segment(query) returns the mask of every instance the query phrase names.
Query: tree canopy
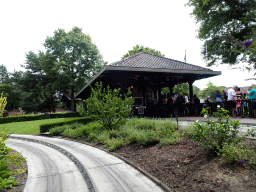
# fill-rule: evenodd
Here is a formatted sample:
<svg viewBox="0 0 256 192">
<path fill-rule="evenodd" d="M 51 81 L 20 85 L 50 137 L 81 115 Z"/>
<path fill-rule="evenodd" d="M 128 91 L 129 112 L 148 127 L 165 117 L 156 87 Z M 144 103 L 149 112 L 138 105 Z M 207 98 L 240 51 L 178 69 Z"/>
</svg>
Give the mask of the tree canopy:
<svg viewBox="0 0 256 192">
<path fill-rule="evenodd" d="M 256 50 L 255 52 L 256 44 L 256 0 L 189 0 L 187 5 L 193 7 L 192 15 L 195 17 L 196 21 L 199 25 L 198 38 L 205 41 L 203 53 L 205 54 L 205 59 L 209 60 L 208 66 L 216 65 L 220 63 L 225 64 L 237 64 L 242 60 L 255 65 L 256 59 Z"/>
<path fill-rule="evenodd" d="M 141 51 L 141 50 L 145 52 L 160 56 L 164 57 L 164 53 L 163 55 L 160 51 L 147 47 L 145 47 L 141 45 L 137 45 L 132 48 L 134 49 L 129 50 L 127 54 L 126 52 L 125 56 L 124 54 L 122 58 L 123 59 L 130 56 L 135 54 Z"/>
<path fill-rule="evenodd" d="M 207 87 L 201 91 L 201 93 L 199 95 L 200 98 L 206 99 L 207 96 L 210 96 L 212 101 L 215 102 L 216 100 L 216 95 L 218 90 L 222 92 L 220 93 L 223 94 L 222 90 L 223 91 L 226 87 L 222 86 L 217 86 L 212 83 L 213 82 L 208 82 Z"/>
<path fill-rule="evenodd" d="M 82 29 L 77 27 L 73 27 L 68 33 L 63 29 L 59 29 L 55 31 L 53 37 L 47 37 L 45 41 L 44 45 L 48 52 L 54 56 L 56 60 L 54 63 L 58 72 L 59 82 L 58 86 L 65 93 L 69 93 L 71 96 L 71 110 L 74 110 L 74 96 L 75 92 L 81 89 L 85 85 L 86 81 L 92 78 L 94 74 L 98 72 L 105 64 L 99 51 L 96 45 L 92 41 L 89 35 L 85 35 L 82 31 Z"/>
</svg>

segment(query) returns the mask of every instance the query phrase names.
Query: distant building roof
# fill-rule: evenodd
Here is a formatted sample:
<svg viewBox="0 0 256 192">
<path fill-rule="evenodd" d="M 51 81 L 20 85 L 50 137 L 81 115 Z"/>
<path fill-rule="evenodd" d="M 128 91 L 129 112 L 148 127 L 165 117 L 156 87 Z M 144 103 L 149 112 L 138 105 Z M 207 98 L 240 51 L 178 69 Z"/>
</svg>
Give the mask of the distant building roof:
<svg viewBox="0 0 256 192">
<path fill-rule="evenodd" d="M 113 63 L 109 65 L 111 66 L 130 67 L 146 68 L 161 69 L 183 70 L 196 71 L 212 71 L 212 70 L 198 66 L 179 61 L 163 57 L 148 53 L 144 52 L 140 52 L 138 53 L 133 55 L 119 61 Z"/>
</svg>

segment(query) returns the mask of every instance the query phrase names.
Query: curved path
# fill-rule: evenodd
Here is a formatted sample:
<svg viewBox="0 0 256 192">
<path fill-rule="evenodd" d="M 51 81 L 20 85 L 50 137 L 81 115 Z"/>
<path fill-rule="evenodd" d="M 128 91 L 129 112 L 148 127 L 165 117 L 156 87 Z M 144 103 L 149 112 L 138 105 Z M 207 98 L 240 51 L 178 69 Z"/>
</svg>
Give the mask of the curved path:
<svg viewBox="0 0 256 192">
<path fill-rule="evenodd" d="M 74 163 L 67 157 L 58 151 L 46 146 L 32 142 L 25 141 L 14 139 L 8 139 L 7 145 L 17 151 L 20 151 L 24 157 L 27 157 L 28 171 L 28 179 L 24 191 L 32 191 L 30 192 L 39 191 L 88 191 L 87 186 L 80 172 Z"/>
<path fill-rule="evenodd" d="M 74 163 L 67 157 L 63 157 L 63 154 L 49 147 L 29 141 L 24 141 L 19 139 L 29 139 L 48 143 L 59 147 L 74 156 L 82 165 L 86 170 L 94 186 L 93 191 L 106 192 L 153 192 L 163 191 L 163 189 L 157 185 L 148 178 L 138 171 L 118 158 L 115 157 L 104 151 L 87 145 L 72 141 L 63 139 L 26 135 L 13 135 L 8 140 L 8 146 L 18 151 L 22 151 L 23 156 L 28 157 L 28 182 L 27 180 L 25 191 L 38 191 L 38 181 L 33 181 L 39 178 L 37 175 L 44 176 L 43 173 L 48 172 L 46 178 L 42 178 L 45 180 L 44 184 L 40 184 L 41 191 L 87 191 L 91 189 L 85 181 L 81 181 L 83 177 L 77 168 L 74 168 Z M 67 180 L 64 173 L 72 173 L 73 176 L 70 176 L 71 180 Z"/>
</svg>

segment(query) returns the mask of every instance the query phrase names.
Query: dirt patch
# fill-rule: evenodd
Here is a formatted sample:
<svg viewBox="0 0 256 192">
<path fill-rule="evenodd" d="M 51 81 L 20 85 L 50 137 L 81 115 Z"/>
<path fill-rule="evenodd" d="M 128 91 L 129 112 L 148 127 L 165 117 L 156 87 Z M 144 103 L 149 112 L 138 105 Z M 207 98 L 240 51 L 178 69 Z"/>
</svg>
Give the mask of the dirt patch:
<svg viewBox="0 0 256 192">
<path fill-rule="evenodd" d="M 179 144 L 161 147 L 158 145 L 147 147 L 136 144 L 131 144 L 113 152 L 120 155 L 121 155 L 163 182 L 174 191 L 213 191 L 224 192 L 230 191 L 234 192 L 247 191 L 249 192 L 256 191 L 256 166 L 251 166 L 246 162 L 240 165 L 230 166 L 224 166 L 220 163 L 219 158 L 211 155 L 206 151 L 199 148 L 197 144 L 186 138 Z"/>
</svg>

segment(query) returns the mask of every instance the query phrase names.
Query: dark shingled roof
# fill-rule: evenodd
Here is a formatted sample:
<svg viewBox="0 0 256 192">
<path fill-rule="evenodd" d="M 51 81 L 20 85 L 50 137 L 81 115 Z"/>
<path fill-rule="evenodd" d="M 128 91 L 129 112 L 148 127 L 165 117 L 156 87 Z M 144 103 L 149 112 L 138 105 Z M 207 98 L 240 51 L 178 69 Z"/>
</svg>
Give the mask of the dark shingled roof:
<svg viewBox="0 0 256 192">
<path fill-rule="evenodd" d="M 159 56 L 144 52 L 140 52 L 133 55 L 119 61 L 110 64 L 110 66 L 131 67 L 148 68 L 163 69 L 180 70 L 199 71 L 212 71 L 212 70 L 198 66 L 189 64 L 184 62 L 178 61 L 171 59 Z"/>
</svg>

